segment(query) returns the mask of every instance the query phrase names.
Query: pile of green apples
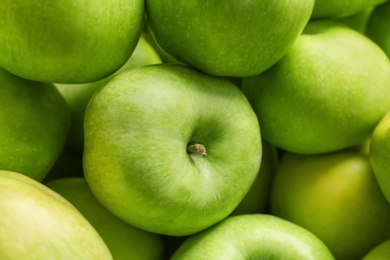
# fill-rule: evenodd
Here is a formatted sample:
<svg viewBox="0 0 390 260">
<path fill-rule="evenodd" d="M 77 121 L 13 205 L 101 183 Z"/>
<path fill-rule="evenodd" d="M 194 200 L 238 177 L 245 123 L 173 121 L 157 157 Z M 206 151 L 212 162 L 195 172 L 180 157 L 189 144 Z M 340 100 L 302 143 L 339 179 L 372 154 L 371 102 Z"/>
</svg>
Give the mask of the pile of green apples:
<svg viewBox="0 0 390 260">
<path fill-rule="evenodd" d="M 225 1 L 173 0 L 68 0 L 46 1 L 1 0 L 0 9 L 0 260 L 52 259 L 101 260 L 213 259 L 373 260 L 390 258 L 390 0 L 229 0 Z"/>
</svg>

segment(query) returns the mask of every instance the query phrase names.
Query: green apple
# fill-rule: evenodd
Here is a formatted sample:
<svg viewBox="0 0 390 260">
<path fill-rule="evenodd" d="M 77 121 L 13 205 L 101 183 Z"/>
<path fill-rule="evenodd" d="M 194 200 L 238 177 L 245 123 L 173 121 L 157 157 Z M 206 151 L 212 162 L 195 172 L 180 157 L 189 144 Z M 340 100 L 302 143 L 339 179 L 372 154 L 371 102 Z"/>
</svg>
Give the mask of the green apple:
<svg viewBox="0 0 390 260">
<path fill-rule="evenodd" d="M 390 256 L 390 240 L 387 240 L 383 242 L 376 246 L 363 257 L 362 260 L 388 260 Z"/>
<path fill-rule="evenodd" d="M 237 86 L 225 79 L 211 76 L 184 65 L 174 64 L 159 64 L 145 66 L 122 73 L 112 79 L 102 88 L 97 91 L 89 103 L 85 115 L 84 175 L 96 198 L 110 211 L 129 224 L 153 232 L 166 235 L 183 236 L 198 232 L 218 222 L 230 214 L 243 198 L 253 183 L 259 170 L 262 150 L 259 125 L 255 114 L 249 103 Z"/>
<path fill-rule="evenodd" d="M 141 260 L 146 259 L 151 260 L 156 259 L 161 259 L 163 252 L 163 248 L 162 241 L 159 235 L 148 232 L 134 227 L 124 222 L 105 209 L 96 199 L 92 193 L 87 183 L 84 178 L 77 177 L 75 178 L 63 178 L 50 181 L 44 184 L 62 196 L 75 206 L 92 225 L 97 231 L 105 242 L 109 249 L 114 259 L 118 260 L 135 259 Z"/>
<path fill-rule="evenodd" d="M 215 0 L 206 2 L 195 0 L 180 1 L 172 0 L 145 0 L 147 18 L 153 35 L 158 45 L 169 54 L 178 60 L 193 67 L 212 75 L 240 77 L 255 75 L 267 69 L 283 56 L 293 44 L 310 18 L 315 0 L 271 1 L 261 1 L 251 0 L 243 1 L 231 0 L 222 2 Z"/>
<path fill-rule="evenodd" d="M 64 99 L 56 88 L 52 84 L 35 82 L 20 78 L 0 68 L 0 103 L 2 107 L 0 111 L 0 169 L 14 171 L 24 174 L 40 182 L 48 173 L 60 154 L 65 144 L 66 139 L 71 120 L 70 111 Z"/>
<path fill-rule="evenodd" d="M 278 160 L 278 153 L 276 148 L 271 144 L 265 140 L 262 140 L 262 156 L 260 169 L 258 174 L 253 184 L 248 192 L 244 198 L 231 214 L 232 215 L 238 215 L 254 213 L 267 213 L 269 209 L 269 201 L 270 189 L 274 173 L 277 168 Z"/>
<path fill-rule="evenodd" d="M 382 119 L 376 127 L 372 136 L 370 146 L 369 152 L 370 158 L 374 172 L 382 191 L 389 202 L 390 202 L 390 112 L 388 112 Z"/>
<path fill-rule="evenodd" d="M 119 0 L 101 1 L 90 0 L 82 1 L 70 0 L 48 1 L 40 4 L 34 1 L 10 0 L 3 0 L 0 6 L 0 65 L 12 73 L 24 78 L 36 81 L 62 83 L 84 83 L 98 80 L 111 74 L 122 66 L 133 52 L 141 33 L 144 15 L 144 0 Z"/>
<path fill-rule="evenodd" d="M 108 248 L 98 233 L 76 208 L 61 196 L 42 184 L 24 175 L 18 173 L 7 171 L 0 171 L 0 259 L 102 259 L 106 260 L 113 259 Z"/>
<path fill-rule="evenodd" d="M 385 2 L 388 0 L 316 0 L 314 6 L 312 14 L 311 19 L 320 18 L 327 18 L 342 17 L 354 14 L 364 10 L 364 9 L 372 7 Z"/>
<path fill-rule="evenodd" d="M 232 216 L 227 218 L 210 228 L 194 235 L 190 236 L 178 249 L 171 258 L 173 260 L 183 259 L 187 260 L 198 259 L 284 259 L 308 259 L 316 260 L 327 259 L 332 260 L 334 258 L 324 243 L 310 232 L 299 226 L 277 217 L 271 215 L 255 214 L 250 214 L 246 215 Z"/>
<path fill-rule="evenodd" d="M 388 1 L 380 5 L 377 5 L 373 11 L 368 21 L 366 30 L 365 32 L 367 36 L 375 42 L 382 48 L 390 59 L 390 33 L 389 29 L 390 19 L 390 3 Z"/>
<path fill-rule="evenodd" d="M 326 20 L 310 21 L 296 43 L 282 59 L 267 71 L 256 76 L 243 78 L 242 89 L 252 104 L 262 127 L 262 137 L 283 150 L 299 153 L 324 153 L 338 150 L 361 143 L 368 139 L 376 125 L 390 107 L 390 61 L 384 52 L 373 42 L 362 34 L 339 22 Z"/>
<path fill-rule="evenodd" d="M 271 192 L 271 214 L 295 223 L 310 231 L 325 243 L 337 260 L 360 259 L 372 248 L 388 238 L 390 223 L 390 205 L 386 200 L 379 187 L 369 161 L 368 155 L 362 153 L 341 151 L 333 153 L 318 155 L 301 155 L 287 152 L 282 159 L 276 172 Z"/>
<path fill-rule="evenodd" d="M 76 151 L 82 152 L 84 140 L 83 127 L 85 110 L 90 99 L 95 91 L 102 86 L 112 78 L 125 70 L 151 64 L 157 64 L 162 62 L 158 54 L 150 44 L 142 37 L 140 37 L 139 41 L 134 51 L 128 60 L 119 70 L 107 77 L 98 81 L 81 84 L 54 84 L 56 86 L 67 102 L 71 110 L 72 116 L 72 122 L 66 145 L 70 148 Z"/>
</svg>

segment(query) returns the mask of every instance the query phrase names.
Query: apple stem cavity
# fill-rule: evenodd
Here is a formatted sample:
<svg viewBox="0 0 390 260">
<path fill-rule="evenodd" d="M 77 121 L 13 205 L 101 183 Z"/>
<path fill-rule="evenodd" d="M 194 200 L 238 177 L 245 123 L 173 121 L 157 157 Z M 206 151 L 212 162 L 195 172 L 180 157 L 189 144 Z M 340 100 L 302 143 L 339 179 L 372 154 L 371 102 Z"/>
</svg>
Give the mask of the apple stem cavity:
<svg viewBox="0 0 390 260">
<path fill-rule="evenodd" d="M 187 152 L 196 154 L 201 155 L 204 157 L 208 155 L 207 154 L 205 146 L 203 144 L 199 144 L 195 143 L 197 144 L 189 144 L 187 147 Z"/>
</svg>

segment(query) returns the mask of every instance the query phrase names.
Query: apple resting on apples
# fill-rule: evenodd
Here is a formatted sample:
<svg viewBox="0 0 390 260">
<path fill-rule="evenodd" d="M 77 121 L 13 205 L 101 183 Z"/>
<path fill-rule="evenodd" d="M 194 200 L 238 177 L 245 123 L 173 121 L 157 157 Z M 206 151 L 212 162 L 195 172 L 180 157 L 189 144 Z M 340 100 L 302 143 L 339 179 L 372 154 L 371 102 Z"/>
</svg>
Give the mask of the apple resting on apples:
<svg viewBox="0 0 390 260">
<path fill-rule="evenodd" d="M 0 259 L 97 259 L 108 260 L 112 259 L 110 252 L 103 240 L 92 226 L 74 206 L 58 194 L 40 183 L 24 175 L 18 173 L 7 171 L 0 171 Z"/>
<path fill-rule="evenodd" d="M 357 152 L 342 151 L 333 153 L 318 155 L 300 155 L 287 152 L 281 160 L 274 177 L 274 181 L 271 192 L 271 214 L 283 218 L 301 226 L 310 231 L 325 243 L 336 259 L 351 260 L 360 259 L 375 246 L 388 238 L 390 229 L 390 205 L 386 200 L 378 185 L 367 154 Z"/>
<path fill-rule="evenodd" d="M 259 170 L 262 150 L 259 125 L 256 116 L 249 103 L 237 86 L 227 80 L 205 74 L 183 65 L 157 64 L 130 70 L 120 74 L 112 79 L 92 97 L 85 114 L 85 127 L 84 168 L 86 180 L 97 199 L 110 211 L 129 224 L 153 232 L 166 235 L 183 236 L 198 232 L 216 223 L 229 215 L 245 196 L 255 179 Z"/>
<path fill-rule="evenodd" d="M 178 60 L 193 67 L 212 75 L 239 77 L 255 75 L 267 69 L 283 56 L 294 43 L 308 21 L 313 9 L 314 0 L 266 1 L 249 0 L 245 1 L 230 0 L 221 2 L 217 0 L 210 1 L 188 0 L 184 1 L 170 0 L 146 0 L 146 13 L 150 28 L 157 43 L 165 51 Z"/>
<path fill-rule="evenodd" d="M 0 169 L 14 171 L 24 174 L 38 181 L 42 181 L 56 161 L 64 147 L 70 124 L 71 117 L 69 108 L 64 99 L 56 88 L 52 84 L 35 82 L 23 79 L 15 76 L 0 67 L 0 102 L 1 106 L 0 113 Z"/>
<path fill-rule="evenodd" d="M 170 259 L 175 260 L 184 259 L 182 260 L 202 259 L 206 260 L 213 259 L 290 259 L 333 260 L 334 258 L 324 243 L 310 232 L 297 225 L 272 215 L 252 214 L 229 217 L 210 228 L 187 238 Z"/>
<path fill-rule="evenodd" d="M 280 61 L 268 70 L 256 76 L 244 78 L 242 84 L 242 89 L 250 101 L 258 117 L 262 130 L 262 137 L 278 147 L 291 152 L 311 154 L 331 152 L 362 143 L 370 137 L 377 123 L 390 108 L 390 61 L 384 52 L 373 42 L 363 35 L 341 23 L 334 21 L 320 20 L 309 22 L 303 33 L 296 43 Z"/>
<path fill-rule="evenodd" d="M 71 0 L 41 1 L 2 0 L 0 7 L 0 66 L 16 75 L 30 80 L 55 83 L 83 83 L 95 81 L 110 75 L 124 64 L 135 48 L 141 33 L 144 16 L 144 0 L 87 0 L 83 1 Z"/>
</svg>

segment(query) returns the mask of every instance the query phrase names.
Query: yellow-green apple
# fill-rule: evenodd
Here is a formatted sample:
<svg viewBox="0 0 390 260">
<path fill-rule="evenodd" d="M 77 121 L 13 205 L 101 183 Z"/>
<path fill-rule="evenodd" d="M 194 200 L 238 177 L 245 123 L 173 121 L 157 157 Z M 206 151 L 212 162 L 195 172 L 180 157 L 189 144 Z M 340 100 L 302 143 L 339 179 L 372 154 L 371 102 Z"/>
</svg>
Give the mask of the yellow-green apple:
<svg viewBox="0 0 390 260">
<path fill-rule="evenodd" d="M 390 2 L 386 1 L 385 3 L 376 6 L 372 12 L 367 23 L 365 34 L 382 48 L 390 59 L 390 33 L 389 29 L 390 19 Z"/>
<path fill-rule="evenodd" d="M 98 233 L 86 219 L 74 206 L 61 196 L 44 185 L 26 176 L 19 173 L 8 171 L 0 171 L 0 259 L 101 259 L 108 260 L 112 259 L 109 249 Z"/>
<path fill-rule="evenodd" d="M 116 76 L 94 94 L 86 109 L 84 125 L 85 142 L 83 160 L 85 177 L 95 196 L 107 209 L 129 224 L 153 232 L 166 235 L 184 236 L 198 232 L 218 222 L 230 214 L 243 198 L 253 183 L 259 170 L 262 150 L 259 124 L 256 116 L 248 101 L 236 85 L 225 79 L 208 75 L 185 65 L 173 64 L 156 64 L 129 70 Z"/>
<path fill-rule="evenodd" d="M 0 69 L 0 102 L 2 107 L 0 111 L 0 169 L 14 171 L 24 174 L 38 181 L 42 181 L 48 173 L 60 154 L 65 144 L 71 120 L 70 111 L 64 99 L 56 88 L 52 84 L 35 82 L 20 78 L 1 68 Z"/>
<path fill-rule="evenodd" d="M 388 238 L 390 223 L 390 205 L 386 200 L 380 189 L 371 167 L 368 155 L 357 152 L 342 151 L 327 154 L 315 155 L 301 155 L 287 152 L 282 159 L 275 174 L 271 194 L 271 214 L 275 215 L 299 225 L 310 231 L 325 243 L 337 260 L 360 259 L 375 246 Z"/>
<path fill-rule="evenodd" d="M 312 154 L 331 152 L 362 143 L 371 136 L 372 132 L 376 125 L 390 107 L 390 61 L 381 48 L 364 35 L 337 21 L 321 20 L 309 22 L 304 31 L 296 43 L 280 61 L 268 70 L 256 76 L 243 78 L 242 89 L 250 101 L 258 117 L 262 130 L 262 137 L 280 148 L 291 152 Z"/>
<path fill-rule="evenodd" d="M 320 239 L 307 230 L 295 224 L 272 215 L 258 214 L 249 214 L 245 215 L 230 216 L 208 229 L 200 232 L 189 237 L 184 242 L 176 251 L 171 259 L 176 260 L 183 259 L 187 260 L 198 259 L 271 259 L 293 259 L 334 260 L 334 258 L 329 250 Z"/>
<path fill-rule="evenodd" d="M 161 237 L 159 235 L 136 228 L 124 222 L 105 209 L 96 199 L 92 193 L 87 183 L 84 178 L 75 177 L 69 178 L 62 178 L 43 183 L 48 187 L 62 196 L 78 209 L 81 213 L 91 224 L 95 228 L 107 245 L 114 259 L 118 260 L 137 259 L 141 260 L 146 259 L 150 260 L 162 258 L 163 248 Z"/>
<path fill-rule="evenodd" d="M 390 112 L 388 112 L 377 125 L 371 138 L 371 141 L 369 151 L 370 158 L 374 172 L 382 191 L 390 204 Z"/>
<path fill-rule="evenodd" d="M 173 0 L 146 0 L 146 12 L 151 31 L 158 45 L 165 51 L 179 61 L 212 75 L 239 77 L 255 75 L 267 69 L 283 56 L 294 43 L 308 21 L 313 9 L 314 0 L 270 1 L 262 1 L 250 0 L 242 1 L 232 0 L 221 2 L 216 0 L 204 2 L 196 0 L 179 1 Z"/>
<path fill-rule="evenodd" d="M 84 83 L 98 80 L 109 75 L 121 67 L 133 52 L 141 33 L 144 16 L 144 0 L 88 0 L 84 1 L 68 0 L 47 1 L 46 2 L 3 0 L 0 6 L 0 65 L 12 73 L 19 76 L 30 80 L 55 83 Z"/>
<path fill-rule="evenodd" d="M 83 131 L 84 113 L 88 103 L 94 92 L 101 87 L 112 78 L 125 70 L 151 64 L 162 63 L 161 59 L 152 46 L 142 37 L 140 37 L 139 41 L 133 53 L 124 65 L 120 69 L 109 76 L 101 80 L 82 84 L 54 84 L 58 89 L 65 99 L 70 108 L 72 116 L 72 121 L 66 144 L 69 148 L 79 152 L 83 151 L 84 136 Z"/>
<path fill-rule="evenodd" d="M 387 240 L 383 242 L 376 246 L 365 255 L 362 259 L 363 260 L 388 260 L 390 256 L 390 240 Z"/>
</svg>

